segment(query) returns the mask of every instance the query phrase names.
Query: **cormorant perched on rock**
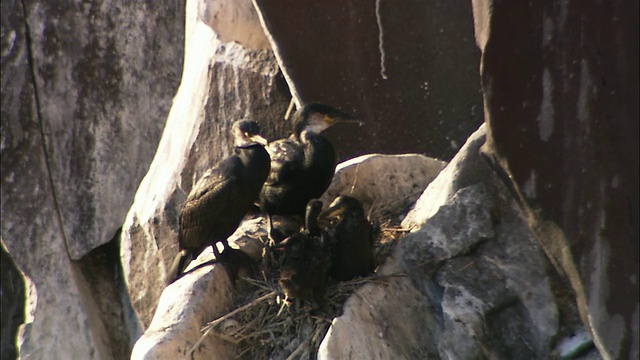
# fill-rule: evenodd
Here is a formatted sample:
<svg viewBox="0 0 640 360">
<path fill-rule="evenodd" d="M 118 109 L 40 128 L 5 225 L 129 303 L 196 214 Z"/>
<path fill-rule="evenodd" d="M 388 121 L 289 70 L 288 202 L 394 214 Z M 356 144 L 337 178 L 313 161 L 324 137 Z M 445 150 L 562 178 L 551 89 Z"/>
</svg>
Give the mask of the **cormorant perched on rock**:
<svg viewBox="0 0 640 360">
<path fill-rule="evenodd" d="M 259 204 L 262 211 L 269 215 L 304 215 L 306 205 L 311 199 L 320 197 L 328 187 L 334 174 L 337 158 L 335 150 L 329 141 L 320 134 L 324 130 L 337 123 L 353 121 L 354 117 L 327 105 L 311 102 L 295 113 L 294 118 L 295 130 L 289 138 L 271 142 L 268 147 L 271 157 L 271 171 L 261 191 Z"/>
<path fill-rule="evenodd" d="M 306 211 L 306 227 L 305 231 L 292 235 L 277 246 L 283 249 L 282 267 L 278 283 L 288 299 L 312 300 L 317 306 L 323 303 L 327 285 L 328 273 L 331 263 L 330 253 L 326 243 L 326 237 L 321 235 L 321 231 L 317 224 L 317 219 L 323 204 L 317 200 L 312 200 L 308 205 Z"/>
<path fill-rule="evenodd" d="M 259 127 L 255 121 L 243 120 L 233 123 L 232 134 L 234 138 L 235 154 L 221 161 L 203 175 L 190 192 L 180 215 L 179 244 L 180 250 L 168 274 L 169 283 L 175 281 L 191 261 L 197 257 L 207 246 L 212 246 L 216 258 L 219 262 L 228 263 L 234 260 L 248 258 L 245 254 L 228 246 L 227 239 L 237 228 L 243 218 L 257 199 L 261 189 L 270 171 L 270 157 L 265 148 L 266 140 L 259 135 Z M 216 246 L 216 242 L 222 242 L 224 249 L 221 255 Z"/>
<path fill-rule="evenodd" d="M 328 208 L 320 214 L 318 221 L 321 228 L 328 234 L 328 246 L 331 252 L 332 264 L 329 274 L 333 279 L 342 281 L 366 275 L 374 270 L 373 243 L 373 228 L 367 219 L 362 206 L 357 199 L 347 196 L 338 196 Z"/>
</svg>

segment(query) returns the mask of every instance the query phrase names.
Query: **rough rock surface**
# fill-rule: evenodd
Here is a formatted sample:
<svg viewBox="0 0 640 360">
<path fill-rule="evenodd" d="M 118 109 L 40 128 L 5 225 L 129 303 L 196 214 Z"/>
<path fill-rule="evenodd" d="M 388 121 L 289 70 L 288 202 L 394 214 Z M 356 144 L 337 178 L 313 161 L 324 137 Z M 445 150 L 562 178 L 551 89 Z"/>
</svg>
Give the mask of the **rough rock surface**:
<svg viewBox="0 0 640 360">
<path fill-rule="evenodd" d="M 565 308 L 555 292 L 558 286 L 554 272 L 509 193 L 479 156 L 479 148 L 484 142 L 484 126 L 472 136 L 460 152 L 427 188 L 403 222 L 403 227 L 414 229 L 401 239 L 388 260 L 377 272 L 381 280 L 361 286 L 346 302 L 343 315 L 335 319 L 319 350 L 318 357 L 324 359 L 448 358 L 453 359 L 497 358 L 543 358 L 554 353 L 556 337 L 562 335 L 562 329 L 580 329 L 581 323 L 569 311 L 560 316 L 560 310 Z"/>
<path fill-rule="evenodd" d="M 593 333 L 595 342 L 604 357 L 617 359 L 638 358 L 639 354 L 639 212 L 640 186 L 638 166 L 639 120 L 639 22 L 637 1 L 598 2 L 569 1 L 559 2 L 504 2 L 489 0 L 473 0 L 477 41 L 483 53 L 481 71 L 489 136 L 486 154 L 503 173 L 502 177 L 524 205 L 529 223 L 549 257 L 571 281 L 578 298 L 583 319 Z"/>
<path fill-rule="evenodd" d="M 183 277 L 166 288 L 162 293 L 152 322 L 135 346 L 132 359 L 174 359 L 179 352 L 183 356 L 198 340 L 202 335 L 200 329 L 208 322 L 229 311 L 234 299 L 233 294 L 237 291 L 230 286 L 227 273 L 222 266 L 212 265 L 198 266 L 214 259 L 212 252 L 207 248 L 189 267 Z M 386 204 L 379 213 L 396 217 L 401 213 L 406 211 L 408 205 L 416 200 L 422 191 L 444 166 L 443 162 L 417 154 L 401 155 L 386 155 L 374 154 L 356 158 L 338 165 L 333 182 L 322 198 L 327 206 L 336 195 L 352 189 L 351 195 L 365 202 L 375 195 L 377 200 Z M 257 261 L 261 260 L 262 246 L 261 238 L 267 239 L 266 222 L 263 216 L 245 220 L 229 239 L 231 246 L 240 248 Z M 230 358 L 233 350 L 228 343 L 212 335 L 208 335 L 195 354 L 195 358 Z M 379 181 L 360 181 L 354 184 L 351 180 L 356 173 L 365 178 L 375 175 Z"/>
<path fill-rule="evenodd" d="M 120 227 L 133 198 L 137 185 L 144 175 L 155 151 L 169 107 L 177 86 L 181 68 L 183 44 L 183 8 L 176 3 L 136 2 L 124 7 L 108 2 L 86 4 L 78 2 L 19 3 L 2 14 L 12 15 L 3 31 L 7 54 L 3 45 L 3 154 L 3 191 L 14 194 L 20 190 L 22 179 L 28 172 L 10 159 L 26 158 L 31 152 L 24 152 L 20 145 L 43 133 L 47 159 L 47 168 L 56 196 L 55 200 L 70 258 L 77 260 L 94 248 L 109 241 Z M 35 86 L 34 101 L 29 105 L 27 95 Z M 13 198 L 8 196 L 4 203 L 13 205 Z M 29 119 L 39 125 L 34 128 L 28 126 Z M 15 216 L 29 216 L 15 209 Z M 26 129 L 38 131 L 33 137 Z M 6 239 L 11 252 L 15 251 Z"/>
<path fill-rule="evenodd" d="M 198 17 L 198 2 L 189 2 L 187 12 L 188 29 L 186 42 L 185 67 L 181 84 L 168 117 L 167 123 L 154 159 L 136 194 L 134 203 L 129 212 L 123 225 L 121 253 L 124 272 L 132 302 L 144 327 L 149 326 L 165 283 L 165 275 L 178 250 L 177 234 L 179 214 L 189 191 L 205 170 L 232 152 L 232 141 L 230 130 L 233 122 L 242 118 L 252 118 L 257 121 L 267 136 L 282 135 L 287 123 L 280 121 L 285 113 L 288 102 L 287 93 L 274 57 L 270 50 L 253 51 L 233 42 L 224 44 L 217 38 L 217 34 Z"/>
<path fill-rule="evenodd" d="M 20 350 L 22 357 L 91 359 L 116 357 L 108 333 L 110 318 L 102 317 L 91 298 L 94 284 L 85 280 L 80 264 L 74 263 L 96 247 L 111 240 L 121 225 L 132 201 L 135 190 L 153 156 L 181 71 L 184 9 L 180 3 L 151 1 L 130 3 L 65 1 L 30 2 L 2 1 L 2 94 L 0 144 L 1 161 L 2 239 L 10 255 L 32 285 L 27 288 L 27 323 L 21 331 Z"/>
<path fill-rule="evenodd" d="M 132 359 L 228 359 L 233 358 L 233 348 L 230 343 L 222 340 L 215 336 L 207 336 L 195 350 L 191 357 L 187 354 L 198 341 L 202 335 L 201 329 L 209 322 L 228 312 L 233 302 L 234 289 L 223 266 L 219 265 L 201 267 L 193 271 L 194 265 L 186 269 L 189 273 L 167 287 L 160 297 L 156 313 L 144 334 L 136 343 L 131 354 Z M 213 254 L 209 252 L 199 258 L 205 260 L 213 259 Z"/>
<path fill-rule="evenodd" d="M 85 288 L 81 294 L 83 298 L 83 303 L 91 314 L 96 318 L 101 320 L 104 326 L 102 335 L 111 354 L 114 359 L 121 359 L 128 358 L 135 342 L 142 333 L 142 327 L 132 306 L 123 276 L 122 268 L 119 264 L 120 255 L 119 246 L 119 232 L 110 242 L 95 249 L 73 264 L 82 275 L 82 284 Z"/>
<path fill-rule="evenodd" d="M 437 175 L 446 166 L 446 162 L 441 161 L 418 154 L 391 155 L 379 154 L 368 154 L 338 164 L 334 177 L 330 186 L 320 199 L 323 203 L 325 208 L 337 197 L 341 195 L 348 195 L 358 199 L 363 205 L 366 214 L 372 215 L 372 219 L 380 221 L 391 219 L 399 221 L 399 216 L 405 214 L 410 206 L 415 202 L 424 189 Z"/>
<path fill-rule="evenodd" d="M 196 3 L 198 8 L 198 18 L 214 30 L 219 40 L 226 43 L 234 41 L 246 48 L 254 50 L 270 49 L 270 45 L 262 28 L 256 11 L 251 0 L 201 0 L 191 3 Z"/>
<path fill-rule="evenodd" d="M 282 2 L 266 0 L 253 0 L 260 12 L 273 49 L 293 94 L 298 102 L 319 101 L 328 103 L 360 116 L 367 125 L 357 131 L 343 131 L 337 127 L 327 130 L 328 135 L 344 159 L 367 153 L 423 153 L 432 157 L 448 160 L 454 155 L 467 138 L 483 121 L 482 102 L 478 72 L 480 54 L 474 43 L 472 6 L 470 2 L 454 2 L 446 0 L 404 0 L 402 6 L 398 6 L 392 1 L 327 0 L 319 2 Z"/>
</svg>

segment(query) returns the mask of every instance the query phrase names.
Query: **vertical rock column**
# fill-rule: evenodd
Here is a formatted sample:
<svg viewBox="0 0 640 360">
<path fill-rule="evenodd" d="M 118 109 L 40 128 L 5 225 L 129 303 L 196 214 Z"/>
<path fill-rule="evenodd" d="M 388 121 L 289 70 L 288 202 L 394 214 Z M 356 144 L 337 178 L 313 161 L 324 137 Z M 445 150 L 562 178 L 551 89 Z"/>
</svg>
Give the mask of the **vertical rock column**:
<svg viewBox="0 0 640 360">
<path fill-rule="evenodd" d="M 272 137 L 288 125 L 282 119 L 289 101 L 289 94 L 274 57 L 268 46 L 254 10 L 250 2 L 224 1 L 202 2 L 190 0 L 187 4 L 187 27 L 185 65 L 182 81 L 169 115 L 166 126 L 155 157 L 146 176 L 139 187 L 132 207 L 123 226 L 121 255 L 126 279 L 133 304 L 144 326 L 149 326 L 165 283 L 165 275 L 178 250 L 177 232 L 179 214 L 188 193 L 204 171 L 233 151 L 230 130 L 234 121 L 244 118 L 257 120 L 268 136 Z"/>
<path fill-rule="evenodd" d="M 572 284 L 585 325 L 590 328 L 596 345 L 604 358 L 638 358 L 638 252 L 639 248 L 638 231 L 639 184 L 638 173 L 638 133 L 639 25 L 637 1 L 600 2 L 578 1 L 520 3 L 473 0 L 477 41 L 483 53 L 481 70 L 486 120 L 489 126 L 486 152 L 527 209 L 529 222 L 549 257 Z"/>
</svg>

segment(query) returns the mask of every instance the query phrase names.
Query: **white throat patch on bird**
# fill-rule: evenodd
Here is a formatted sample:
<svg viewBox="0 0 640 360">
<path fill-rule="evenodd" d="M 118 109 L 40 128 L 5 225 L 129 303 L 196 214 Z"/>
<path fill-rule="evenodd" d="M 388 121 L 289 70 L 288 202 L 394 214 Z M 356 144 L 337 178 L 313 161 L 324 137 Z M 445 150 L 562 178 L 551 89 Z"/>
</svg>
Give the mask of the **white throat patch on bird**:
<svg viewBox="0 0 640 360">
<path fill-rule="evenodd" d="M 305 127 L 304 130 L 311 133 L 318 134 L 325 130 L 334 124 L 336 121 L 327 115 L 319 113 L 310 114 Z"/>
</svg>

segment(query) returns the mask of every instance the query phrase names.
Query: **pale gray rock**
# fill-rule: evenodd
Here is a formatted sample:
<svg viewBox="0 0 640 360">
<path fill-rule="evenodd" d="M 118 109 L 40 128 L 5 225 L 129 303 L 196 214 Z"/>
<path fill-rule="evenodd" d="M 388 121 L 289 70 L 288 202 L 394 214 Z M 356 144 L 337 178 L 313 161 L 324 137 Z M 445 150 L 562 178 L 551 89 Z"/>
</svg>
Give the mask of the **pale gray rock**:
<svg viewBox="0 0 640 360">
<path fill-rule="evenodd" d="M 204 171 L 232 153 L 233 148 L 230 130 L 234 121 L 244 118 L 252 118 L 257 121 L 268 136 L 285 125 L 274 121 L 282 119 L 288 103 L 282 83 L 278 81 L 279 75 L 278 67 L 270 50 L 253 51 L 234 42 L 222 43 L 215 32 L 197 16 L 197 6 L 189 2 L 187 16 L 188 26 L 184 71 L 182 81 L 172 107 L 154 159 L 147 174 L 140 184 L 134 202 L 124 222 L 121 241 L 121 256 L 124 273 L 133 305 L 143 325 L 148 326 L 152 318 L 166 280 L 165 275 L 178 251 L 178 241 L 177 236 L 179 215 L 187 195 Z"/>
<path fill-rule="evenodd" d="M 189 358 L 187 352 L 191 350 L 204 334 L 201 330 L 206 324 L 231 311 L 235 305 L 234 298 L 236 292 L 223 265 L 212 264 L 215 259 L 211 248 L 206 248 L 185 270 L 185 275 L 165 288 L 160 297 L 156 311 L 149 326 L 134 346 L 131 358 L 136 360 Z M 231 246 L 240 249 L 257 262 L 261 259 L 263 244 L 260 239 L 267 239 L 266 222 L 264 217 L 244 220 L 234 234 L 228 239 Z M 233 358 L 234 348 L 231 344 L 209 332 L 194 350 L 193 359 L 226 359 Z"/>
<path fill-rule="evenodd" d="M 44 149 L 47 154 L 47 169 L 55 194 L 56 210 L 61 222 L 61 232 L 71 259 L 77 260 L 94 248 L 111 240 L 120 226 L 132 202 L 136 189 L 154 155 L 172 99 L 178 86 L 182 60 L 184 7 L 175 2 L 133 2 L 124 7 L 108 1 L 97 3 L 47 1 L 22 3 L 10 13 L 22 16 L 22 4 L 26 5 L 25 18 L 11 30 L 21 32 L 27 22 L 29 31 L 13 43 L 14 50 L 33 59 L 21 72 L 3 71 L 3 92 L 8 91 L 3 109 L 7 116 L 7 131 L 2 152 L 15 150 L 14 157 L 27 156 L 18 145 L 33 138 L 26 130 L 31 127 L 26 123 L 31 116 L 38 127 L 32 128 L 43 135 Z M 3 162 L 3 174 L 16 179 L 10 183 L 19 185 L 30 172 Z M 32 112 L 22 106 L 20 94 L 34 87 L 37 95 Z M 25 257 L 10 245 L 11 239 L 6 239 L 10 252 L 19 258 Z M 6 65 L 3 57 L 3 70 L 14 65 L 11 58 Z M 19 47 L 29 37 L 31 48 Z M 11 186 L 5 192 L 21 191 Z M 13 199 L 9 198 L 4 202 L 13 203 Z M 38 197 L 30 201 L 37 203 Z"/>
<path fill-rule="evenodd" d="M 192 356 L 188 356 L 190 351 L 203 335 L 201 329 L 209 322 L 223 315 L 230 310 L 233 300 L 234 291 L 230 280 L 223 266 L 219 265 L 205 266 L 192 271 L 195 265 L 211 259 L 213 254 L 209 251 L 201 256 L 187 269 L 189 273 L 167 287 L 160 297 L 156 313 L 148 328 L 134 346 L 131 357 L 132 360 L 153 359 L 229 359 L 233 357 L 233 345 L 210 333 L 194 350 Z"/>
<path fill-rule="evenodd" d="M 437 175 L 446 166 L 446 162 L 418 154 L 387 155 L 383 154 L 369 154 L 354 158 L 338 164 L 333 180 L 321 199 L 326 208 L 337 196 L 347 195 L 357 198 L 362 203 L 366 214 L 372 214 L 372 218 L 377 220 L 390 219 L 398 220 L 418 198 L 425 188 Z"/>
<path fill-rule="evenodd" d="M 456 156 L 456 161 L 452 161 L 447 167 L 444 173 L 439 176 L 425 190 L 411 210 L 407 215 L 402 224 L 407 228 L 415 228 L 420 226 L 428 219 L 439 210 L 439 207 L 455 194 L 458 190 L 480 182 L 484 176 L 492 176 L 490 171 L 482 166 L 469 166 L 465 164 L 471 163 L 476 164 L 482 162 L 478 149 L 484 142 L 485 125 L 483 125 L 467 139 L 466 148 L 462 148 Z"/>
<path fill-rule="evenodd" d="M 411 279 L 403 276 L 393 277 L 363 286 L 345 302 L 343 315 L 334 319 L 331 326 L 318 351 L 318 359 L 369 359 L 373 360 L 396 359 L 426 359 L 437 358 L 436 342 L 439 336 L 438 319 L 440 315 L 430 307 L 429 301 L 424 301 L 425 289 L 417 288 Z M 426 288 L 433 287 L 427 278 L 420 283 Z M 437 287 L 431 291 L 437 293 Z"/>
<path fill-rule="evenodd" d="M 201 0 L 199 1 L 192 1 L 198 8 L 198 17 L 205 23 L 212 28 L 221 42 L 230 42 L 234 41 L 247 48 L 254 50 L 270 49 L 270 45 L 260 23 L 258 14 L 253 5 L 252 0 Z"/>
<path fill-rule="evenodd" d="M 27 280 L 27 300 L 26 323 L 20 331 L 19 344 L 21 358 L 98 359 L 117 358 L 109 337 L 110 322 L 122 322 L 119 318 L 104 318 L 95 308 L 93 287 L 97 284 L 88 281 L 75 261 L 83 257 L 93 249 L 110 241 L 118 231 L 133 200 L 135 190 L 153 156 L 181 72 L 184 6 L 179 2 L 155 1 L 123 3 L 108 1 L 86 3 L 81 1 L 9 1 L 2 1 L 2 83 L 2 106 L 0 140 L 1 166 L 1 237 L 10 255 Z"/>
<path fill-rule="evenodd" d="M 81 273 L 83 282 L 87 288 L 81 293 L 84 305 L 92 315 L 104 323 L 104 329 L 101 329 L 109 350 L 115 359 L 128 358 L 135 342 L 142 333 L 142 329 L 134 309 L 133 309 L 119 263 L 119 234 L 110 242 L 95 249 L 74 264 L 75 271 Z"/>
<path fill-rule="evenodd" d="M 550 265 L 507 190 L 503 187 L 477 153 L 484 140 L 484 127 L 481 127 L 468 141 L 450 163 L 427 188 L 403 222 L 403 226 L 412 229 L 397 245 L 390 257 L 376 273 L 383 278 L 362 287 L 346 302 L 343 315 L 335 319 L 319 350 L 318 357 L 324 359 L 442 358 L 447 359 L 504 358 L 544 358 L 552 352 L 554 340 L 560 329 L 558 306 L 549 277 Z"/>
</svg>

